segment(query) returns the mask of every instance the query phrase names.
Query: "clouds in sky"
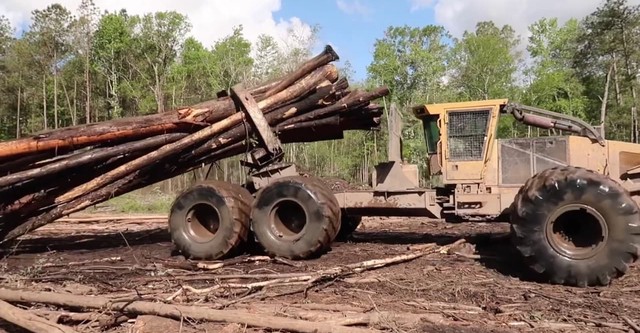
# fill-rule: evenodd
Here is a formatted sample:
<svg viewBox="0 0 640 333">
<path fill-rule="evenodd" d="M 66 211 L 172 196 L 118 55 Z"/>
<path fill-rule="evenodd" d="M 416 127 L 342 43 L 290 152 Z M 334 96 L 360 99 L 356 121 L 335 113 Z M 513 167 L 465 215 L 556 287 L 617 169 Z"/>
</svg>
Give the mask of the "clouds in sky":
<svg viewBox="0 0 640 333">
<path fill-rule="evenodd" d="M 149 12 L 174 10 L 188 16 L 189 20 L 192 25 L 191 34 L 206 46 L 210 46 L 217 40 L 231 33 L 234 26 L 242 25 L 245 36 L 251 41 L 255 41 L 258 35 L 263 33 L 271 35 L 281 40 L 285 38 L 288 29 L 292 27 L 299 35 L 311 32 L 310 26 L 296 17 L 292 17 L 286 20 L 275 20 L 273 13 L 279 10 L 281 6 L 281 0 L 235 0 L 231 1 L 221 0 L 93 0 L 101 11 L 107 10 L 112 11 L 124 8 L 131 14 L 144 14 Z M 32 10 L 45 8 L 53 2 L 52 0 L 1 0 L 0 5 L 0 12 L 7 16 L 15 27 L 24 27 L 28 26 Z M 74 13 L 82 0 L 56 0 Z"/>
<path fill-rule="evenodd" d="M 475 26 L 478 21 L 492 20 L 498 25 L 510 24 L 522 38 L 526 38 L 528 34 L 528 26 L 542 17 L 557 17 L 561 23 L 573 17 L 581 18 L 592 12 L 604 2 L 600 0 L 478 0 L 409 0 L 412 11 L 430 9 L 434 10 L 435 23 L 443 26 L 455 36 L 461 36 L 465 30 L 474 30 Z M 629 4 L 640 4 L 640 0 L 629 0 Z"/>
<path fill-rule="evenodd" d="M 347 14 L 355 14 L 367 17 L 371 14 L 372 10 L 370 7 L 364 4 L 359 0 L 337 0 L 336 3 L 337 7 L 343 12 Z"/>
</svg>

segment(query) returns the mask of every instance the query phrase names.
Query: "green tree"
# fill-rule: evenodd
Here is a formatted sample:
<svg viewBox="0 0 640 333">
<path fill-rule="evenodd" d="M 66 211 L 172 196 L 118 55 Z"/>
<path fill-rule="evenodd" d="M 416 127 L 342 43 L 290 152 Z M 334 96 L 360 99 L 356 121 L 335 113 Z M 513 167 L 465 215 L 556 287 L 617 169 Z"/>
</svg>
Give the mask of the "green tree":
<svg viewBox="0 0 640 333">
<path fill-rule="evenodd" d="M 78 18 L 72 23 L 71 30 L 73 41 L 73 50 L 76 57 L 81 59 L 83 70 L 84 92 L 84 97 L 85 123 L 91 123 L 91 102 L 92 98 L 91 94 L 92 90 L 91 82 L 92 72 L 91 68 L 92 66 L 93 40 L 99 19 L 98 9 L 92 0 L 82 0 L 78 10 Z M 74 118 L 74 125 L 76 121 Z"/>
<path fill-rule="evenodd" d="M 638 38 L 640 22 L 639 6 L 630 6 L 626 0 L 607 0 L 583 20 L 584 30 L 580 37 L 580 46 L 575 62 L 575 66 L 586 88 L 586 96 L 591 100 L 589 113 L 591 118 L 595 118 L 604 111 L 609 115 L 606 125 L 611 128 L 610 132 L 614 138 L 638 142 L 637 95 L 637 64 L 640 59 L 640 52 L 638 44 Z M 608 94 L 610 84 L 614 86 L 613 93 Z M 614 102 L 608 103 L 611 96 Z"/>
<path fill-rule="evenodd" d="M 441 100 L 446 94 L 443 79 L 446 73 L 446 58 L 448 50 L 445 41 L 450 37 L 443 27 L 430 25 L 420 28 L 414 28 L 406 26 L 398 27 L 390 27 L 386 30 L 384 38 L 375 41 L 374 45 L 373 60 L 367 68 L 371 81 L 388 86 L 391 91 L 393 99 L 403 106 L 413 103 L 419 99 L 421 103 L 428 103 Z"/>
<path fill-rule="evenodd" d="M 584 95 L 584 88 L 575 70 L 572 66 L 578 45 L 578 40 L 581 30 L 578 20 L 572 18 L 560 27 L 556 18 L 549 19 L 543 18 L 533 24 L 529 27 L 530 33 L 528 49 L 534 64 L 528 71 L 533 80 L 524 99 L 529 104 L 550 110 L 583 118 L 586 116 L 587 100 Z"/>
<path fill-rule="evenodd" d="M 93 38 L 92 55 L 92 62 L 97 72 L 101 74 L 106 83 L 106 90 L 104 94 L 106 99 L 108 113 L 117 118 L 124 115 L 122 105 L 124 99 L 123 90 L 127 82 L 130 71 L 127 58 L 132 56 L 131 51 L 133 47 L 133 32 L 135 21 L 124 10 L 116 13 L 108 13 L 102 16 L 99 22 Z M 98 115 L 96 111 L 96 120 Z"/>
<path fill-rule="evenodd" d="M 165 111 L 165 89 L 170 67 L 176 59 L 186 35 L 189 31 L 191 26 L 186 17 L 182 14 L 172 11 L 145 14 L 138 20 L 132 42 L 133 48 L 133 57 L 128 57 L 130 65 L 135 68 L 144 84 L 153 92 L 157 107 L 158 114 Z"/>
<path fill-rule="evenodd" d="M 232 34 L 223 38 L 215 43 L 211 51 L 212 61 L 214 65 L 209 67 L 209 78 L 211 85 L 220 89 L 229 89 L 235 84 L 248 79 L 253 67 L 253 60 L 250 55 L 251 49 L 251 43 L 244 37 L 242 32 L 243 28 L 240 26 L 234 28 Z"/>
<path fill-rule="evenodd" d="M 466 100 L 485 99 L 510 97 L 514 98 L 514 86 L 515 78 L 521 58 L 521 53 L 517 49 L 520 41 L 512 27 L 506 25 L 501 28 L 497 27 L 493 22 L 479 22 L 474 32 L 465 31 L 461 39 L 455 39 L 450 59 L 451 73 L 451 85 L 462 98 Z"/>
<path fill-rule="evenodd" d="M 32 55 L 39 63 L 42 76 L 44 128 L 48 129 L 47 110 L 47 80 L 52 72 L 53 80 L 53 90 L 54 128 L 57 128 L 59 124 L 58 117 L 58 83 L 60 67 L 69 54 L 70 50 L 70 37 L 69 33 L 72 20 L 72 15 L 66 8 L 59 4 L 51 4 L 43 10 L 33 10 L 32 17 L 33 22 L 25 36 L 35 47 L 34 51 L 39 50 Z"/>
<path fill-rule="evenodd" d="M 210 51 L 205 48 L 199 41 L 192 37 L 185 39 L 179 59 L 172 67 L 170 85 L 172 97 L 172 108 L 180 105 L 191 104 L 199 102 L 212 96 L 215 88 L 210 85 L 207 73 L 212 66 L 212 57 Z"/>
<path fill-rule="evenodd" d="M 259 36 L 255 46 L 255 55 L 253 73 L 255 81 L 260 82 L 274 79 L 279 76 L 282 69 L 279 65 L 282 58 L 282 52 L 274 37 L 269 35 L 263 34 Z"/>
</svg>

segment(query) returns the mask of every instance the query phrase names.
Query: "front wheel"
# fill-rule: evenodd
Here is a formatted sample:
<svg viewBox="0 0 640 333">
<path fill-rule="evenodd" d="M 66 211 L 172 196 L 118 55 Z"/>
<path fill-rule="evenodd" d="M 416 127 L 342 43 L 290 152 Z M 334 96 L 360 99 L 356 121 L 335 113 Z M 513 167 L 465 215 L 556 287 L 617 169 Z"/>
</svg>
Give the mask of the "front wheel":
<svg viewBox="0 0 640 333">
<path fill-rule="evenodd" d="M 531 269 L 544 277 L 553 283 L 579 286 L 608 285 L 611 280 L 625 274 L 630 264 L 638 259 L 638 245 L 640 241 L 640 214 L 637 204 L 621 186 L 610 178 L 585 169 L 574 167 L 563 167 L 545 170 L 528 180 L 516 195 L 511 213 L 511 227 L 514 244 Z"/>
</svg>

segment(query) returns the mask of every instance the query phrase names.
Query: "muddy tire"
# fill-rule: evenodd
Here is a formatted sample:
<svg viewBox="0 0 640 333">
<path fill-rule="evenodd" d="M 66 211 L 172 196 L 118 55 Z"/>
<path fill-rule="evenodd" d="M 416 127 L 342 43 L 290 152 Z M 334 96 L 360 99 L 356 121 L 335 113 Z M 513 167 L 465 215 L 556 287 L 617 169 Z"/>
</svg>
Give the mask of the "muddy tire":
<svg viewBox="0 0 640 333">
<path fill-rule="evenodd" d="M 336 239 L 342 241 L 349 239 L 358 227 L 362 220 L 361 216 L 348 215 L 343 212 L 341 214 L 341 221 L 339 230 Z"/>
<path fill-rule="evenodd" d="M 293 259 L 305 259 L 319 255 L 327 251 L 335 238 L 339 229 L 341 212 L 337 200 L 332 192 L 319 180 L 309 177 L 294 176 L 279 179 L 263 188 L 257 193 L 252 208 L 251 217 L 252 229 L 257 241 L 270 255 Z"/>
<path fill-rule="evenodd" d="M 511 231 L 514 244 L 532 270 L 551 283 L 578 286 L 608 285 L 611 280 L 626 273 L 628 265 L 638 259 L 638 249 L 636 245 L 640 243 L 640 214 L 637 204 L 621 186 L 610 178 L 585 169 L 573 167 L 563 167 L 545 170 L 528 180 L 516 195 L 511 213 Z"/>
<path fill-rule="evenodd" d="M 205 181 L 196 184 L 179 195 L 172 205 L 169 218 L 169 228 L 173 243 L 185 257 L 195 259 L 213 260 L 222 258 L 230 255 L 241 247 L 247 240 L 249 234 L 250 220 L 250 206 L 253 198 L 249 192 L 241 186 L 219 181 Z"/>
</svg>

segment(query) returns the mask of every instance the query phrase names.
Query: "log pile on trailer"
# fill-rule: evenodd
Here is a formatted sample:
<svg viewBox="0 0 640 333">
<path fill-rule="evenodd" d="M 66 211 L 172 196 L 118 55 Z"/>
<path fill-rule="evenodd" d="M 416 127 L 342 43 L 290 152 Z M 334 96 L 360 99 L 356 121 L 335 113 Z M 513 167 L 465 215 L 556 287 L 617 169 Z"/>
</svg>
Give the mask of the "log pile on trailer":
<svg viewBox="0 0 640 333">
<path fill-rule="evenodd" d="M 282 143 L 305 142 L 340 139 L 346 130 L 370 130 L 379 128 L 382 108 L 371 102 L 390 93 L 385 86 L 368 91 L 350 89 L 346 79 L 339 77 L 338 70 L 332 62 L 340 58 L 328 45 L 323 52 L 303 64 L 295 71 L 277 80 L 247 89 L 240 84 L 232 89 L 230 94 L 221 91 L 215 99 L 167 112 L 58 129 L 11 141 L 0 142 L 0 242 L 5 243 L 59 218 L 120 195 L 192 170 L 200 166 L 225 158 L 246 153 L 261 145 L 252 135 L 260 128 L 246 115 L 247 104 L 262 112 L 266 121 Z"/>
</svg>

